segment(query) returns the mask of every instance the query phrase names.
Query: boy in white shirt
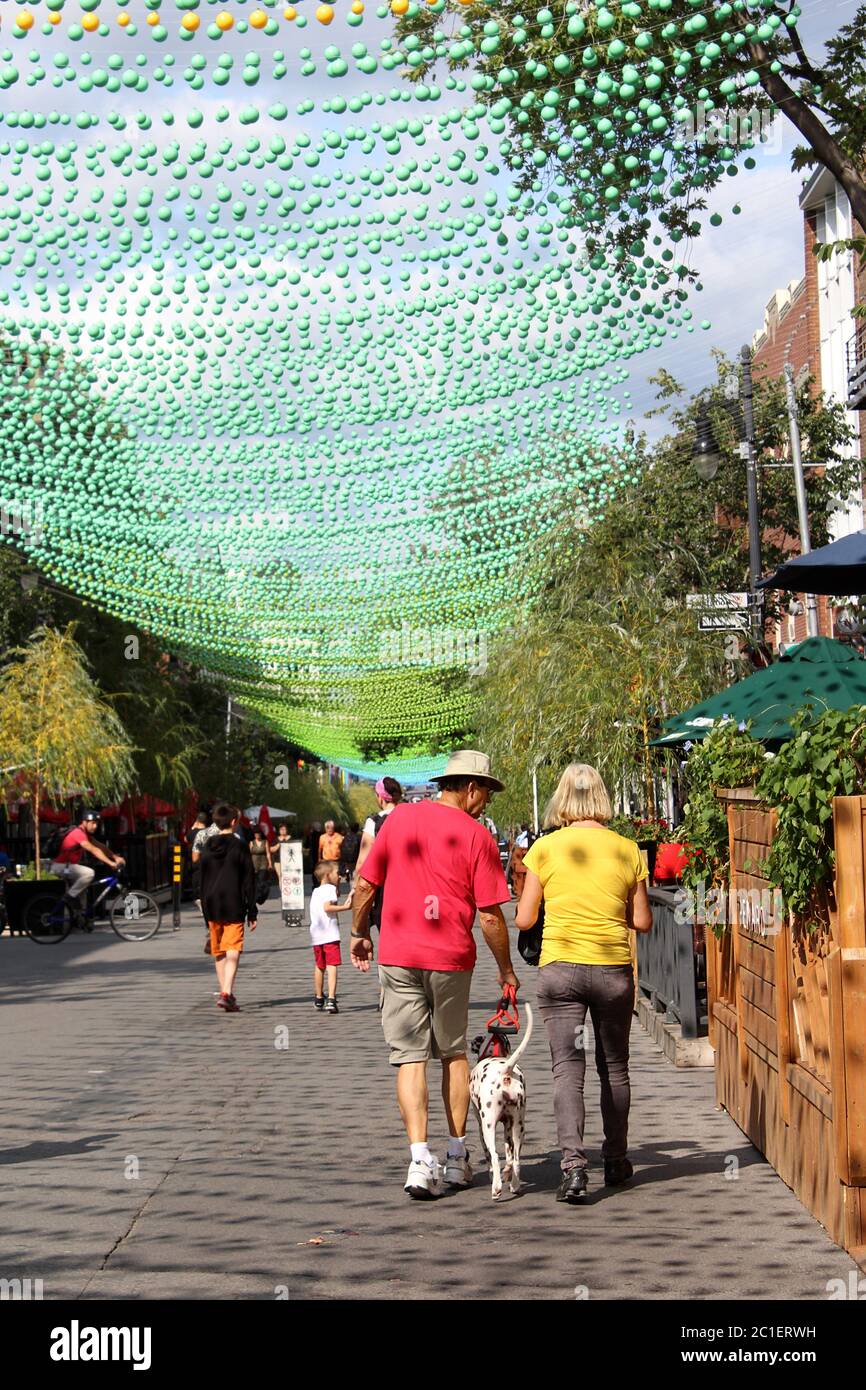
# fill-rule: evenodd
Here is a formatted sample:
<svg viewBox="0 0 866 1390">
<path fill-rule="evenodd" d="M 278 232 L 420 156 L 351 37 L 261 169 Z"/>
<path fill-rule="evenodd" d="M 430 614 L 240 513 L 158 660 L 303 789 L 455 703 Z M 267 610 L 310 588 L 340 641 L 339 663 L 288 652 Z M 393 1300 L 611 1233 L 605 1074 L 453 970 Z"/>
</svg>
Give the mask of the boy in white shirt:
<svg viewBox="0 0 866 1390">
<path fill-rule="evenodd" d="M 319 863 L 314 872 L 314 877 L 318 886 L 313 890 L 310 901 L 310 929 L 315 961 L 314 979 L 315 993 L 315 1008 L 335 1015 L 338 1011 L 336 995 L 338 967 L 341 963 L 340 932 L 337 914 L 352 909 L 352 893 L 342 904 L 338 904 L 339 866 L 336 861 Z M 328 999 L 323 998 L 325 969 L 328 975 Z"/>
</svg>

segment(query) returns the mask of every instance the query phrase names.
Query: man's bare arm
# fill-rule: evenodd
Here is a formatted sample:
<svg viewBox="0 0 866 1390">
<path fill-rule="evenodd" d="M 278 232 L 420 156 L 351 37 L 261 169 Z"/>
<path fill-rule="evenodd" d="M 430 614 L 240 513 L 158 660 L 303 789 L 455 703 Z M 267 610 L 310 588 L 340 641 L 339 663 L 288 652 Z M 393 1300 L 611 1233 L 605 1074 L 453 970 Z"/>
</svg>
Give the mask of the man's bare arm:
<svg viewBox="0 0 866 1390">
<path fill-rule="evenodd" d="M 362 878 L 355 881 L 352 894 L 353 908 L 352 939 L 350 953 L 351 962 L 356 968 L 365 973 L 369 971 L 373 950 L 372 942 L 369 935 L 369 920 L 376 891 L 376 886 Z"/>
<path fill-rule="evenodd" d="M 518 990 L 520 983 L 512 968 L 508 932 L 500 904 L 485 908 L 479 908 L 479 918 L 485 941 L 496 961 L 499 972 L 499 981 L 502 986 L 509 984 Z"/>
</svg>

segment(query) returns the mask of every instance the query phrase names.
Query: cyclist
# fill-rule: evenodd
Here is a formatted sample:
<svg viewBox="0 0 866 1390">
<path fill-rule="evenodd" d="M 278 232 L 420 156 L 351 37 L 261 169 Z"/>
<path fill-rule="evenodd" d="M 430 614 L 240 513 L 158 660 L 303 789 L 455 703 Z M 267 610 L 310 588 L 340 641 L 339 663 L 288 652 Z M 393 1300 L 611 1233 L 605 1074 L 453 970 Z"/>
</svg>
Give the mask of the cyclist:
<svg viewBox="0 0 866 1390">
<path fill-rule="evenodd" d="M 82 911 L 79 900 L 86 892 L 95 877 L 94 869 L 81 863 L 82 855 L 86 852 L 101 860 L 111 868 L 120 868 L 126 861 L 93 837 L 99 818 L 95 811 L 85 809 L 79 817 L 78 824 L 63 835 L 60 848 L 50 866 L 51 873 L 67 882 L 68 886 L 63 900 L 77 917 Z"/>
</svg>

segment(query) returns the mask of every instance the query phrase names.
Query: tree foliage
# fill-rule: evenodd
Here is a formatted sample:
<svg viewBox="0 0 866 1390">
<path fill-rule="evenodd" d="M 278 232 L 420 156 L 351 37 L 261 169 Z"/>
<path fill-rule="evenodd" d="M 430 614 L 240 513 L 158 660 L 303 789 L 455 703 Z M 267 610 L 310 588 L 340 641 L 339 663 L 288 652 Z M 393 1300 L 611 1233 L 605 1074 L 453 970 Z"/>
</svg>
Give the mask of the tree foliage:
<svg viewBox="0 0 866 1390">
<path fill-rule="evenodd" d="M 866 189 L 861 156 L 866 142 L 866 9 L 863 5 L 827 46 L 822 62 L 808 57 L 797 27 L 801 8 L 790 0 L 736 1 L 699 7 L 684 0 L 634 0 L 584 5 L 575 0 L 552 0 L 537 12 L 515 0 L 498 0 L 496 5 L 445 0 L 432 6 L 415 5 L 398 26 L 408 72 L 416 80 L 427 79 L 444 59 L 452 71 L 469 71 L 474 100 L 504 134 L 499 150 L 513 171 L 517 189 L 542 194 L 573 215 L 574 225 L 585 232 L 589 254 L 612 255 L 630 277 L 643 253 L 643 241 L 656 218 L 674 243 L 697 235 L 708 192 L 726 175 L 737 172 L 737 146 L 759 141 L 762 116 L 776 109 L 794 124 L 805 142 L 794 157 L 797 167 L 821 162 L 841 181 L 861 225 L 866 227 Z M 675 272 L 684 279 L 691 275 L 684 265 Z"/>
<path fill-rule="evenodd" d="M 15 649 L 0 675 L 0 775 L 4 790 L 24 791 L 30 800 L 35 828 L 37 876 L 39 872 L 39 810 L 44 797 L 56 803 L 74 792 L 109 800 L 130 790 L 134 780 L 133 750 L 125 730 L 112 706 L 101 696 L 88 671 L 85 655 L 75 642 L 71 626 L 62 632 L 39 627 L 26 645 Z"/>
</svg>

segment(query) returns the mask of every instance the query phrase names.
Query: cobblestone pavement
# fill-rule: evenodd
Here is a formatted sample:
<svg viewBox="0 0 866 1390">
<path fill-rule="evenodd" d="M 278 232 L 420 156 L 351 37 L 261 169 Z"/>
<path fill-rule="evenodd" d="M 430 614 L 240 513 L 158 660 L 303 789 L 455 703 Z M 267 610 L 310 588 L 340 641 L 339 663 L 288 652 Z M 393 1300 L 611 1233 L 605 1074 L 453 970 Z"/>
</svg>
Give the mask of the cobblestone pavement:
<svg viewBox="0 0 866 1390">
<path fill-rule="evenodd" d="M 825 1299 L 827 1282 L 854 1268 L 724 1113 L 716 1109 L 710 1070 L 676 1071 L 635 1023 L 633 1033 L 631 1153 L 637 1172 L 630 1188 L 606 1191 L 600 1179 L 598 1081 L 589 1075 L 588 1140 L 593 1166 L 589 1203 L 581 1210 L 554 1203 L 558 1171 L 547 1046 L 541 1021 L 523 1063 L 529 1095 L 522 1196 L 493 1204 L 482 1163 L 473 1188 L 432 1203 L 414 1203 L 401 1191 L 408 1159 L 376 1007 L 377 980 L 342 967 L 339 1016 L 318 1015 L 312 1008 L 312 958 L 307 930 L 286 930 L 273 900 L 265 909 L 238 976 L 239 1015 L 226 1016 L 214 1006 L 215 975 L 194 910 L 185 908 L 183 928 L 142 944 L 124 943 L 105 930 L 48 948 L 21 938 L 0 938 L 5 1131 L 0 1144 L 3 1201 L 0 1276 L 43 1278 L 45 1298 L 288 1298 Z M 470 1031 L 479 1032 L 499 995 L 492 961 L 480 939 Z M 445 1119 L 435 1095 L 430 1145 L 444 1157 Z M 524 966 L 518 973 L 531 1000 L 535 972 Z M 470 1122 L 470 1148 L 479 1156 L 475 1125 Z"/>
</svg>

